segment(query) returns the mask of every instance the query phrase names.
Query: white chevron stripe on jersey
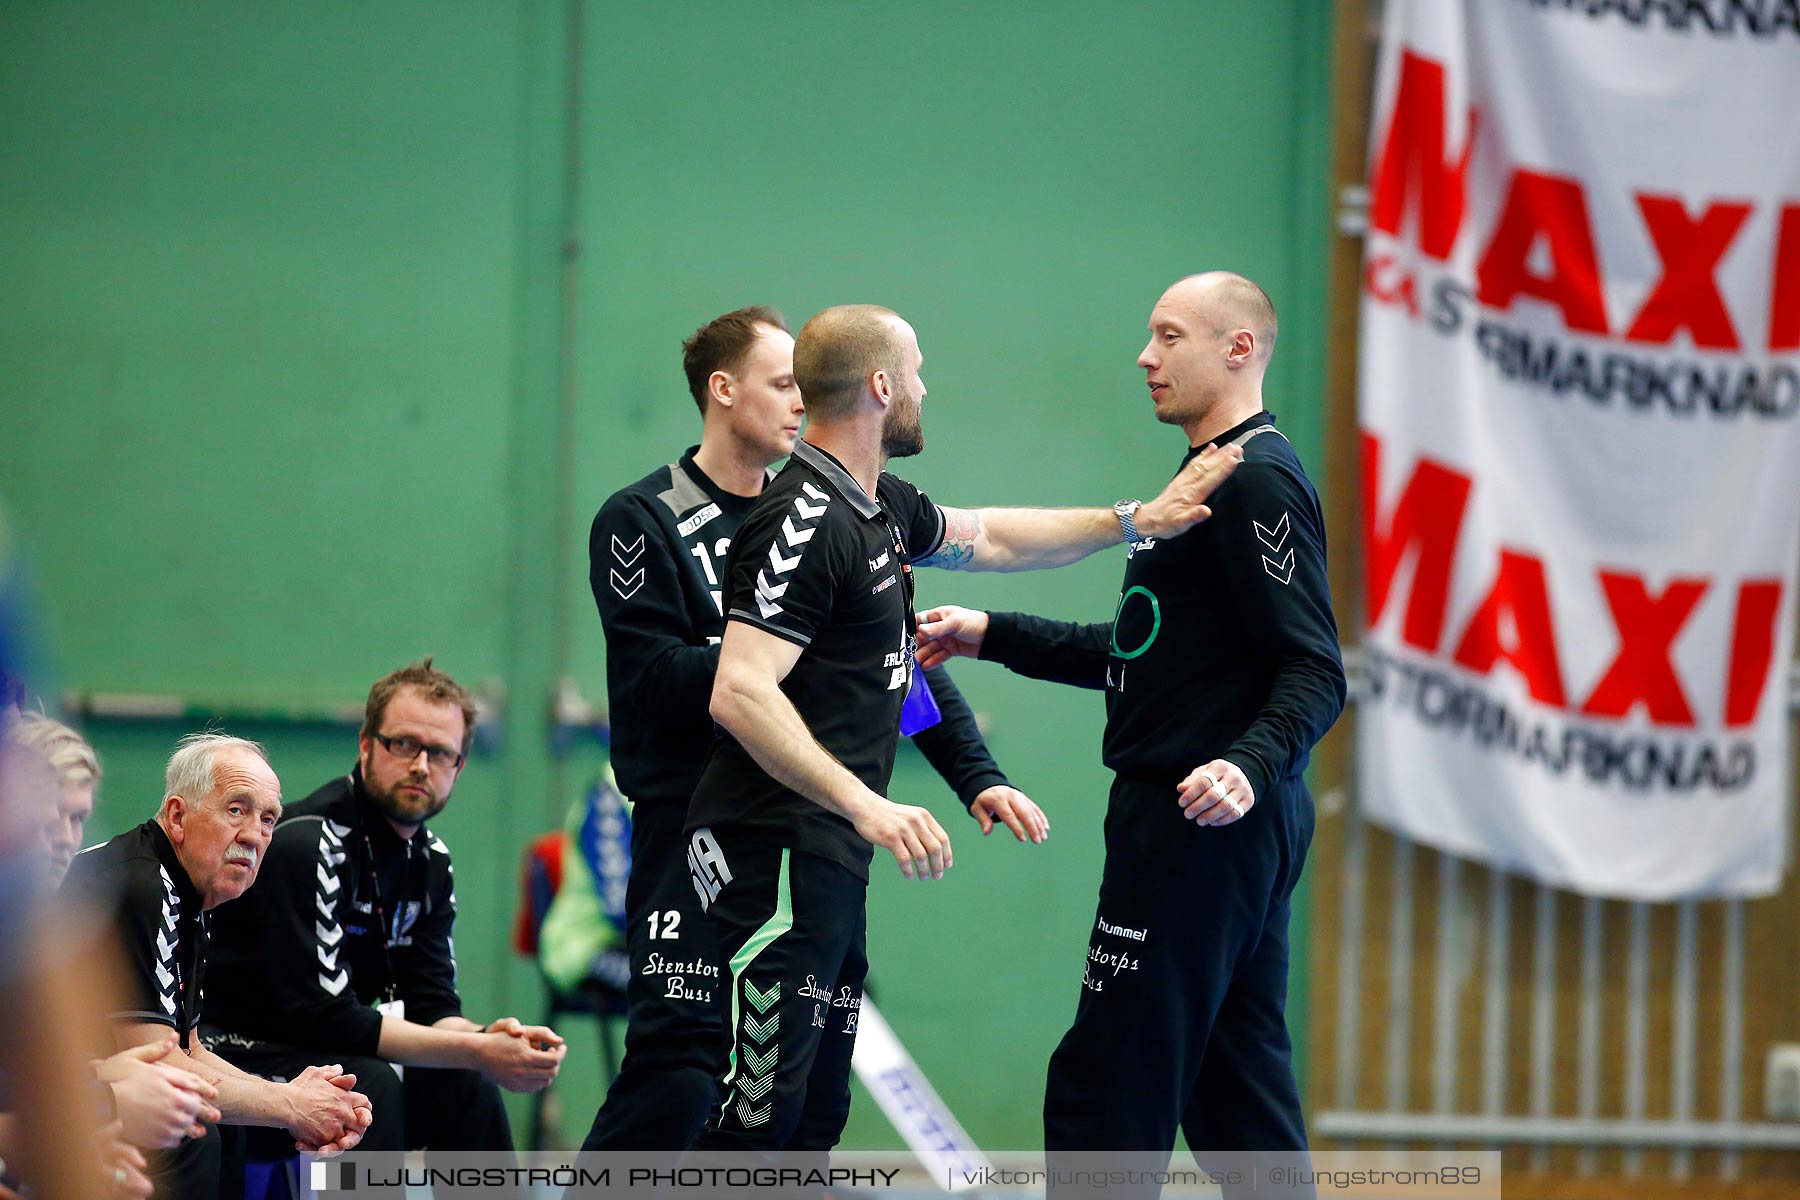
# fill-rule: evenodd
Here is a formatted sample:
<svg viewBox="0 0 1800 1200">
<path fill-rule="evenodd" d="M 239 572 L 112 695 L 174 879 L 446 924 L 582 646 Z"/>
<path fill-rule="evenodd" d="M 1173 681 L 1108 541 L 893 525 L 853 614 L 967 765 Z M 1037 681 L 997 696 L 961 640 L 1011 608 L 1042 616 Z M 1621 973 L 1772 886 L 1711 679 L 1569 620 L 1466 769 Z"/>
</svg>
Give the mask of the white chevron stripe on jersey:
<svg viewBox="0 0 1800 1200">
<path fill-rule="evenodd" d="M 808 483 L 802 483 L 803 495 L 794 498 L 793 512 L 784 518 L 777 537 L 771 539 L 767 565 L 758 572 L 754 594 L 760 614 L 767 620 L 783 610 L 780 601 L 787 589 L 789 578 L 801 561 L 805 547 L 815 535 L 817 523 L 829 507 L 830 495 Z M 817 503 L 808 503 L 809 496 Z"/>
<path fill-rule="evenodd" d="M 161 874 L 165 884 L 165 896 L 161 910 L 162 927 L 156 930 L 155 939 L 158 960 L 155 967 L 155 973 L 160 989 L 158 1000 L 161 1007 L 170 1017 L 176 1014 L 177 953 L 179 945 L 175 932 L 179 916 L 180 902 L 174 891 L 173 882 L 165 869 Z"/>
<path fill-rule="evenodd" d="M 778 540 L 771 543 L 769 555 L 769 566 L 778 575 L 789 572 L 798 565 L 801 556 L 797 550 L 791 557 L 785 556 L 781 553 L 781 544 Z"/>
<path fill-rule="evenodd" d="M 801 547 L 810 541 L 816 531 L 815 527 L 808 527 L 803 529 L 796 527 L 791 516 L 783 520 L 782 531 L 783 535 L 792 546 Z M 796 509 L 801 505 L 796 500 Z M 819 510 L 823 511 L 824 505 Z"/>
<path fill-rule="evenodd" d="M 315 921 L 316 951 L 318 962 L 317 980 L 321 988 L 330 995 L 340 995 L 348 981 L 347 968 L 339 969 L 338 958 L 343 938 L 343 928 L 337 917 L 335 900 L 342 887 L 335 869 L 348 858 L 340 838 L 349 829 L 324 820 L 318 843 L 319 864 L 316 869 L 318 885 L 315 900 L 319 916 Z"/>
<path fill-rule="evenodd" d="M 755 596 L 761 615 L 766 619 L 782 611 L 782 607 L 778 602 L 780 593 L 786 591 L 786 583 L 779 585 L 779 591 L 771 591 L 767 579 L 766 572 L 761 572 L 758 577 Z"/>
<path fill-rule="evenodd" d="M 823 513 L 830 500 L 830 494 L 819 489 L 806 482 L 802 482 L 803 495 L 796 498 L 796 509 L 804 519 L 814 519 Z M 806 503 L 807 496 L 818 502 L 815 506 Z"/>
</svg>

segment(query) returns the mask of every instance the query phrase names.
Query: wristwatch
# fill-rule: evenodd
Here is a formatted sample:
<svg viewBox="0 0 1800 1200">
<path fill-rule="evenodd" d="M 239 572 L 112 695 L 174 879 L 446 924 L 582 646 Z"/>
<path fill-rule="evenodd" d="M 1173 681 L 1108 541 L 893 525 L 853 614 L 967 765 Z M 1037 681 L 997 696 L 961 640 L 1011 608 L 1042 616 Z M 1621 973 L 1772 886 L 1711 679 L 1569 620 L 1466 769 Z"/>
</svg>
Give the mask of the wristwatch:
<svg viewBox="0 0 1800 1200">
<path fill-rule="evenodd" d="M 1113 510 L 1118 520 L 1126 544 L 1133 544 L 1140 540 L 1134 519 L 1136 511 L 1141 507 L 1143 501 L 1133 498 L 1117 500 L 1113 506 Z"/>
</svg>

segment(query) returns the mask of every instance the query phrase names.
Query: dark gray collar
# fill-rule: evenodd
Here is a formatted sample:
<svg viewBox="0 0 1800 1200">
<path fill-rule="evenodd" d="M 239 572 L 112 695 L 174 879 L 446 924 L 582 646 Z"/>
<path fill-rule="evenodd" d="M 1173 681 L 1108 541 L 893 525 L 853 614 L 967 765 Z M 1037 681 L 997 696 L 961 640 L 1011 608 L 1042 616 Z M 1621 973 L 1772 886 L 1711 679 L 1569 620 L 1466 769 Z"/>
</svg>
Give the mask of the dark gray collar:
<svg viewBox="0 0 1800 1200">
<path fill-rule="evenodd" d="M 865 493 L 859 484 L 832 455 L 801 439 L 795 445 L 794 456 L 816 471 L 864 518 L 874 518 L 880 510 L 877 502 Z"/>
</svg>

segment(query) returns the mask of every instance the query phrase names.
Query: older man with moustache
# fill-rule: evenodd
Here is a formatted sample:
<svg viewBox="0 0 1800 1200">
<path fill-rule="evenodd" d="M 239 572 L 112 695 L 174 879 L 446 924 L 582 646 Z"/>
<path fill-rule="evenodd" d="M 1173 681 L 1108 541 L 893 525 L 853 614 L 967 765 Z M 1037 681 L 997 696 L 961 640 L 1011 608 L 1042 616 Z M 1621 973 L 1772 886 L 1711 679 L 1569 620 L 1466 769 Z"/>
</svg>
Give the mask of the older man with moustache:
<svg viewBox="0 0 1800 1200">
<path fill-rule="evenodd" d="M 128 1006 L 112 1014 L 118 1049 L 165 1041 L 172 1029 L 182 1051 L 163 1060 L 188 1068 L 213 1086 L 222 1124 L 269 1126 L 285 1130 L 299 1149 L 328 1154 L 354 1147 L 371 1120 L 371 1103 L 339 1065 L 309 1065 L 285 1083 L 245 1073 L 208 1049 L 196 1035 L 207 966 L 210 910 L 243 895 L 255 881 L 281 809 L 279 782 L 259 744 L 214 732 L 185 737 L 167 764 L 164 801 L 153 819 L 75 857 L 64 884 L 65 891 L 92 898 L 109 912 L 127 967 Z M 150 1157 L 158 1195 L 185 1198 L 215 1195 L 220 1183 L 220 1138 L 209 1123 L 205 1135 Z"/>
</svg>

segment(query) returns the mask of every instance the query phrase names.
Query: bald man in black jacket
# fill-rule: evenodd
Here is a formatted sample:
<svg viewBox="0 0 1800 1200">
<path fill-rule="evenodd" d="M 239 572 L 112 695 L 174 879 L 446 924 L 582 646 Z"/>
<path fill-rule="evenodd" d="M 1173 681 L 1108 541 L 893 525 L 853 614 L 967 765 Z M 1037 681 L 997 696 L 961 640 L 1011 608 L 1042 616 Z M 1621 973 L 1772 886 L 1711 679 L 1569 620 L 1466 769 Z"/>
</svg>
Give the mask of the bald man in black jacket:
<svg viewBox="0 0 1800 1200">
<path fill-rule="evenodd" d="M 922 615 L 919 662 L 934 666 L 959 653 L 997 661 L 1022 674 L 1107 691 L 1103 758 L 1116 775 L 1106 816 L 1106 862 L 1075 1020 L 1050 1061 L 1045 1105 L 1046 1148 L 1054 1152 L 1144 1151 L 1167 1159 L 1179 1125 L 1196 1151 L 1304 1151 L 1306 1139 L 1284 1018 L 1289 904 L 1313 832 L 1314 808 L 1302 777 L 1309 753 L 1342 711 L 1345 683 L 1327 582 L 1323 519 L 1318 498 L 1295 452 L 1263 408 L 1261 386 L 1277 332 L 1273 306 L 1259 287 L 1239 276 L 1218 272 L 1183 279 L 1167 290 L 1151 314 L 1149 342 L 1140 356 L 1159 421 L 1183 427 L 1190 445 L 1182 471 L 1210 444 L 1240 447 L 1243 463 L 1210 499 L 1214 517 L 1175 539 L 1141 538 L 1133 526 L 1134 500 L 1116 505 L 1130 557 L 1113 621 L 1086 625 L 947 607 Z"/>
</svg>

